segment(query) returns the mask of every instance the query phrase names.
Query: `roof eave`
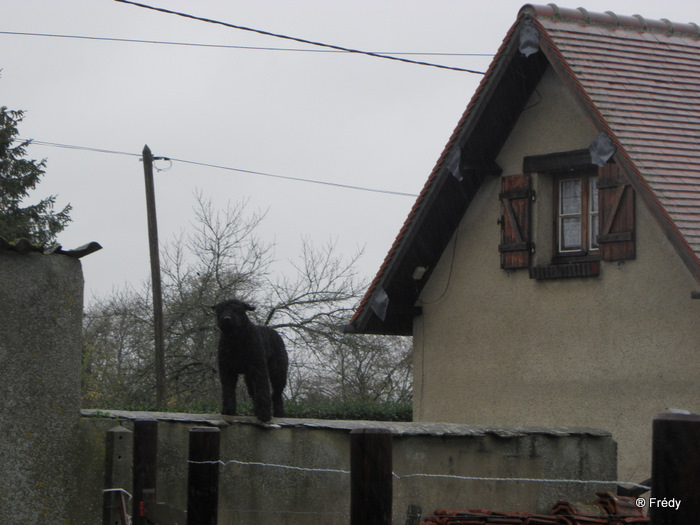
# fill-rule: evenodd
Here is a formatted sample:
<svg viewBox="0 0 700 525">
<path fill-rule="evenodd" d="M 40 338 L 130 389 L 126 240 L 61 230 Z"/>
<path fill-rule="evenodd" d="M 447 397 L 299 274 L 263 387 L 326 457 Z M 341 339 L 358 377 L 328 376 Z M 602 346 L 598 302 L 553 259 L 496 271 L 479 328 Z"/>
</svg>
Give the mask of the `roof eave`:
<svg viewBox="0 0 700 525">
<path fill-rule="evenodd" d="M 489 104 L 501 89 L 500 84 L 516 57 L 518 44 L 516 36 L 525 15 L 521 15 L 509 30 L 499 50 L 462 116 L 404 224 L 379 271 L 368 289 L 348 327 L 349 331 L 360 333 L 375 333 L 391 335 L 411 335 L 413 317 L 417 311 L 414 304 L 442 250 L 434 254 L 434 258 L 425 275 L 420 281 L 411 283 L 413 292 L 403 297 L 390 297 L 390 304 L 386 319 L 382 321 L 372 310 L 371 303 L 376 293 L 401 286 L 396 281 L 400 266 L 409 258 L 416 238 L 425 222 L 430 220 L 430 214 L 435 212 L 435 202 L 449 195 L 465 190 L 447 168 L 447 162 L 459 149 L 462 153 L 462 175 L 474 189 L 478 189 L 479 178 L 489 174 L 500 173 L 500 169 L 495 162 L 495 153 L 488 158 L 478 158 L 485 144 L 479 143 L 469 148 L 470 140 L 479 126 L 483 124 L 482 118 L 487 110 L 493 111 L 493 104 L 489 109 Z M 496 131 L 505 139 L 515 121 L 513 118 L 510 127 L 506 124 Z M 448 242 L 467 206 L 454 221 L 444 243 Z M 404 282 L 402 288 L 409 289 L 409 282 Z M 403 281 L 407 281 L 406 272 L 404 267 Z M 541 65 L 535 67 L 543 70 Z"/>
</svg>

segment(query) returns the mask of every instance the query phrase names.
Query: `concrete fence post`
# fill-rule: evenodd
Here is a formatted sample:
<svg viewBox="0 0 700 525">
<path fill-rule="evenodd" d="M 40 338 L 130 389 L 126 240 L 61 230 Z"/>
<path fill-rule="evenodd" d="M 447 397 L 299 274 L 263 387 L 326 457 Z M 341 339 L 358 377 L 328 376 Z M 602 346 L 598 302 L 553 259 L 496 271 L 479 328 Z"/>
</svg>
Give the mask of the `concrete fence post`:
<svg viewBox="0 0 700 525">
<path fill-rule="evenodd" d="M 368 428 L 350 431 L 351 497 L 351 525 L 390 525 L 392 521 L 392 436 L 390 431 L 385 429 L 372 429 Z"/>
<path fill-rule="evenodd" d="M 133 433 L 122 426 L 116 426 L 106 432 L 105 443 L 105 470 L 103 500 L 103 525 L 110 525 L 125 522 L 124 515 L 126 511 L 123 494 L 120 490 L 131 491 L 131 474 L 133 446 Z"/>
</svg>

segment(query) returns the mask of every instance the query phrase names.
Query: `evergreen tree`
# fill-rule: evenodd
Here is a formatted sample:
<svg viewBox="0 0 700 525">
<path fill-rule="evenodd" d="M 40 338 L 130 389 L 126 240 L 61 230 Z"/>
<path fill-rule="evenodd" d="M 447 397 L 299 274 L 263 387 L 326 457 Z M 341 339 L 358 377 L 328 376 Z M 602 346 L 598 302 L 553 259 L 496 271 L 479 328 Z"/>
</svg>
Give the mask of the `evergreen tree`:
<svg viewBox="0 0 700 525">
<path fill-rule="evenodd" d="M 50 196 L 33 205 L 21 206 L 22 202 L 36 186 L 45 172 L 46 159 L 40 161 L 25 159 L 27 147 L 32 141 L 16 141 L 19 134 L 18 125 L 23 119 L 23 111 L 12 111 L 3 106 L 0 109 L 0 236 L 11 242 L 24 238 L 37 245 L 44 246 L 54 243 L 58 233 L 62 231 L 70 220 L 69 213 L 72 207 L 68 205 L 59 212 L 54 211 L 56 196 Z"/>
</svg>

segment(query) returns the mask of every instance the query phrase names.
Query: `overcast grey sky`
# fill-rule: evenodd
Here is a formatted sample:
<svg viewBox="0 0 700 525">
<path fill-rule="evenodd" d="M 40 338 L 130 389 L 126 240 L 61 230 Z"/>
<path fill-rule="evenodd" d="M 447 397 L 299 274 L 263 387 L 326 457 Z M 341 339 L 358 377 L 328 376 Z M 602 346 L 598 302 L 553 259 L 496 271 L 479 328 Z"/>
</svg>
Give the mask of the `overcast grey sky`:
<svg viewBox="0 0 700 525">
<path fill-rule="evenodd" d="M 0 0 L 0 40 L 2 44 L 0 105 L 27 111 L 19 130 L 24 138 L 134 154 L 130 156 L 36 145 L 29 149 L 30 157 L 48 159 L 47 173 L 35 197 L 58 194 L 58 205 L 73 204 L 72 222 L 58 239 L 68 249 L 96 240 L 105 248 L 83 259 L 87 301 L 130 283 L 138 285 L 149 277 L 143 170 L 138 156 L 147 143 L 155 155 L 292 177 L 415 194 L 420 191 L 479 82 L 481 75 L 402 63 L 353 54 L 182 46 L 5 34 L 10 32 L 310 50 L 318 48 L 104 0 Z M 304 237 L 319 245 L 332 241 L 347 256 L 362 248 L 366 249 L 357 270 L 368 279 L 376 273 L 412 205 L 414 198 L 316 185 L 175 162 L 170 170 L 155 173 L 160 243 L 191 227 L 193 196 L 198 189 L 218 207 L 246 198 L 250 211 L 268 210 L 258 234 L 276 244 L 275 255 L 281 261 L 296 258 Z M 394 53 L 495 54 L 523 1 L 417 0 L 285 0 L 244 2 L 229 0 L 141 0 L 146 4 L 276 33 L 368 51 Z M 700 3 L 695 0 L 589 0 L 557 5 L 682 22 L 700 22 Z M 432 55 L 405 57 L 484 72 L 492 57 Z"/>
</svg>

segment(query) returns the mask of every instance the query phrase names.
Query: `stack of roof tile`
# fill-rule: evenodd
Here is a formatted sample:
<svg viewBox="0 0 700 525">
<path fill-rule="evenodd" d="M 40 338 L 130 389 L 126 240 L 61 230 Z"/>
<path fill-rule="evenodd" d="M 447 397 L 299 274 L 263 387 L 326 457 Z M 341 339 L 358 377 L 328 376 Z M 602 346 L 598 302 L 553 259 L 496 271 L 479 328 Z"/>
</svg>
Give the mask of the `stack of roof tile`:
<svg viewBox="0 0 700 525">
<path fill-rule="evenodd" d="M 457 510 L 437 509 L 432 517 L 426 518 L 420 525 L 478 525 L 491 524 L 514 525 L 632 525 L 649 524 L 650 520 L 645 514 L 644 509 L 637 507 L 633 498 L 622 496 L 618 496 L 610 492 L 597 492 L 598 499 L 588 503 L 571 503 L 560 501 L 555 504 L 550 515 L 532 514 L 517 512 L 507 513 L 481 509 Z"/>
</svg>

